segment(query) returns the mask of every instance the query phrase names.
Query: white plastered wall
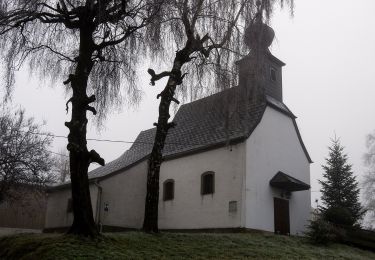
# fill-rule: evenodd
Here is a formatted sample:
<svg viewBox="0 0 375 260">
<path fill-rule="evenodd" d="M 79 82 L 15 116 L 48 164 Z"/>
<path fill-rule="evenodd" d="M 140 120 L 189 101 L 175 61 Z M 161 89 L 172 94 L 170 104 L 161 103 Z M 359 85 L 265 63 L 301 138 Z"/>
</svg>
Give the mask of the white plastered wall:
<svg viewBox="0 0 375 260">
<path fill-rule="evenodd" d="M 127 170 L 106 178 L 99 182 L 99 184 L 102 188 L 100 220 L 103 225 L 130 228 L 141 228 L 143 223 L 144 211 L 146 194 L 147 176 L 147 161 L 143 161 L 128 169 Z M 108 211 L 103 211 L 106 203 L 108 206 Z"/>
<path fill-rule="evenodd" d="M 235 145 L 221 148 L 166 161 L 162 165 L 160 179 L 159 220 L 159 228 L 164 229 L 193 229 L 216 228 L 236 228 L 241 226 L 242 213 L 241 208 L 242 199 L 243 181 L 245 170 L 245 162 L 244 155 L 245 143 Z M 201 195 L 201 174 L 207 171 L 211 171 L 215 172 L 215 194 Z M 163 201 L 163 182 L 168 179 L 174 179 L 175 186 L 174 199 L 169 201 Z M 237 201 L 237 212 L 229 212 L 229 201 Z"/>
<path fill-rule="evenodd" d="M 97 185 L 90 183 L 90 194 L 95 222 L 103 225 L 119 227 L 137 228 L 141 228 L 143 221 L 145 197 L 146 193 L 147 175 L 147 162 L 143 161 L 127 170 L 123 171 L 97 182 Z M 56 190 L 48 194 L 47 210 L 46 217 L 45 228 L 53 228 L 68 227 L 72 224 L 73 218 L 73 214 L 67 212 L 67 207 L 68 199 L 72 197 L 70 188 Z M 103 210 L 106 203 L 108 206 L 108 211 Z M 97 207 L 100 207 L 100 213 L 97 212 Z M 100 195 L 98 184 L 102 191 Z"/>
<path fill-rule="evenodd" d="M 282 190 L 272 188 L 269 184 L 270 179 L 279 171 L 286 173 L 310 185 L 310 169 L 308 160 L 299 141 L 292 119 L 280 112 L 270 107 L 267 107 L 261 121 L 249 138 L 246 142 L 246 226 L 248 228 L 272 231 L 274 231 L 274 197 L 280 197 Z M 300 234 L 304 231 L 310 217 L 310 190 L 302 191 L 293 192 L 289 201 L 290 217 L 290 228 L 291 234 Z"/>
<path fill-rule="evenodd" d="M 73 220 L 73 216 L 72 212 L 67 212 L 68 201 L 71 197 L 71 191 L 70 187 L 65 187 L 67 188 L 55 190 L 48 193 L 47 206 L 45 222 L 45 228 L 55 228 L 68 227 L 72 224 Z M 95 217 L 97 203 L 98 189 L 95 185 L 90 185 L 90 193 L 92 206 Z"/>
</svg>

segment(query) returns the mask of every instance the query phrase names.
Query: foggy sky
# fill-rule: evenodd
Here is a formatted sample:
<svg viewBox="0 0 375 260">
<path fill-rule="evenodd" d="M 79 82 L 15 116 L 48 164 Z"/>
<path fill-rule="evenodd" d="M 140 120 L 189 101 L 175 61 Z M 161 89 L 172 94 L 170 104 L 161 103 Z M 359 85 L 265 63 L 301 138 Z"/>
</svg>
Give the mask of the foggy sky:
<svg viewBox="0 0 375 260">
<path fill-rule="evenodd" d="M 312 1 L 296 0 L 295 15 L 291 18 L 287 10 L 276 11 L 271 23 L 277 37 L 271 48 L 272 53 L 287 64 L 283 69 L 283 92 L 284 102 L 298 118 L 296 119 L 306 146 L 314 162 L 311 166 L 312 202 L 319 196 L 317 179 L 321 178 L 322 172 L 321 166 L 327 156 L 330 139 L 336 134 L 341 140 L 356 175 L 360 178 L 365 171 L 362 158 L 365 151 L 365 136 L 375 129 L 375 68 L 374 64 L 375 56 L 375 1 L 371 0 L 316 0 Z M 47 121 L 44 129 L 58 135 L 67 135 L 68 131 L 64 124 L 69 118 L 65 111 L 65 103 L 68 98 L 64 94 L 62 82 L 56 82 L 53 89 L 37 78 L 29 78 L 25 68 L 17 74 L 16 85 L 12 107 L 23 106 L 28 116 L 34 116 L 37 122 Z M 157 103 L 156 96 L 164 86 L 160 81 L 154 86 L 149 85 L 149 76 L 146 71 L 149 66 L 148 61 L 144 61 L 144 65 L 139 68 L 139 85 L 144 93 L 143 100 L 137 108 L 124 107 L 122 112 L 114 111 L 108 115 L 104 128 L 99 133 L 92 123 L 88 130 L 88 137 L 107 139 L 133 141 L 140 131 L 153 127 L 152 123 L 157 121 Z M 96 149 L 107 162 L 119 157 L 131 145 L 116 143 L 104 143 L 88 141 L 88 149 Z M 56 139 L 51 150 L 57 152 L 66 146 L 66 139 Z"/>
</svg>

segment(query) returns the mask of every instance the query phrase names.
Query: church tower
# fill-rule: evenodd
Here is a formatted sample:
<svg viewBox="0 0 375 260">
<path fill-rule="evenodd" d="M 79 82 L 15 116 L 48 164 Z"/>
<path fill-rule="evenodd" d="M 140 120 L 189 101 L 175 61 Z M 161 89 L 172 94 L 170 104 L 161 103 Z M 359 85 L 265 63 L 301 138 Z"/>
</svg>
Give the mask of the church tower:
<svg viewBox="0 0 375 260">
<path fill-rule="evenodd" d="M 245 43 L 250 49 L 250 53 L 240 60 L 236 62 L 239 70 L 239 86 L 244 88 L 250 97 L 263 100 L 266 95 L 270 96 L 281 102 L 283 101 L 282 88 L 282 68 L 285 64 L 270 53 L 269 46 L 271 45 L 275 35 L 274 30 L 270 27 L 262 22 L 260 18 L 256 18 L 246 30 L 244 39 Z"/>
</svg>

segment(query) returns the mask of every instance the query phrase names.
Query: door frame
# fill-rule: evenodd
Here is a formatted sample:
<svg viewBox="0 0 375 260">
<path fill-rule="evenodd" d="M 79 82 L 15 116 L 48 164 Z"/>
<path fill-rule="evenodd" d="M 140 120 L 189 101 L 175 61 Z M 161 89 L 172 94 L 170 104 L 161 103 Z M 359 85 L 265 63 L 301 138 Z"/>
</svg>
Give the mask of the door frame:
<svg viewBox="0 0 375 260">
<path fill-rule="evenodd" d="M 290 213 L 289 200 L 276 197 L 274 197 L 274 231 L 276 234 L 289 235 L 290 235 Z"/>
</svg>

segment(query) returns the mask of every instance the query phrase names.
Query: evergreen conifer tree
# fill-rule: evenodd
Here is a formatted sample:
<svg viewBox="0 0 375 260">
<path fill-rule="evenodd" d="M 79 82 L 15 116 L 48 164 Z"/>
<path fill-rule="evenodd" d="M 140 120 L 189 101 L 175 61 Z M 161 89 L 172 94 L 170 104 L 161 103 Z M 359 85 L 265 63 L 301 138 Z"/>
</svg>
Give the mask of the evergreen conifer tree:
<svg viewBox="0 0 375 260">
<path fill-rule="evenodd" d="M 348 157 L 344 152 L 344 148 L 341 144 L 339 139 L 335 137 L 332 141 L 332 145 L 329 148 L 329 155 L 326 159 L 326 165 L 323 165 L 324 172 L 323 176 L 324 180 L 318 180 L 322 186 L 321 193 L 322 191 L 322 200 L 324 205 L 319 207 L 324 219 L 336 224 L 347 225 L 354 225 L 360 221 L 364 213 L 364 211 L 359 201 L 359 196 L 360 190 L 358 187 L 358 183 L 352 171 L 352 165 L 348 164 Z"/>
</svg>

